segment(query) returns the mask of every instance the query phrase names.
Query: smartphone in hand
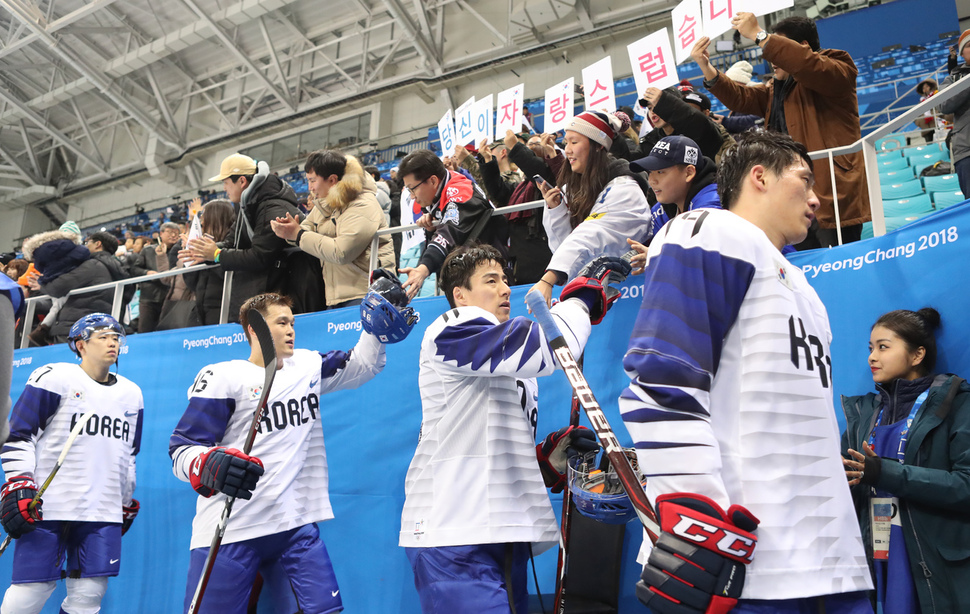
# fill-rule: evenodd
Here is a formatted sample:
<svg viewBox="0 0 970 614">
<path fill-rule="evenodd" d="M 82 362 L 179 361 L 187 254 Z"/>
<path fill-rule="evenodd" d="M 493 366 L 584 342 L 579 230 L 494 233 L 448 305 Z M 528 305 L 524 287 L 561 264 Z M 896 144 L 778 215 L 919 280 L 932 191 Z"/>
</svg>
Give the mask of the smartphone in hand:
<svg viewBox="0 0 970 614">
<path fill-rule="evenodd" d="M 532 178 L 533 182 L 535 183 L 537 187 L 541 187 L 545 182 L 544 178 L 540 175 L 539 174 L 535 174 Z"/>
</svg>

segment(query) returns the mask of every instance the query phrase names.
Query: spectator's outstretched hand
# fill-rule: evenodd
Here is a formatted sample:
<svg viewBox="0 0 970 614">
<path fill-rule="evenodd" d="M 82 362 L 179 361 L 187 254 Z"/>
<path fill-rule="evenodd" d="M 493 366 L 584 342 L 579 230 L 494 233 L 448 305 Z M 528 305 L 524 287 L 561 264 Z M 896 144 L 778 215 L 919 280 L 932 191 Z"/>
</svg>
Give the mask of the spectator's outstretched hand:
<svg viewBox="0 0 970 614">
<path fill-rule="evenodd" d="M 535 291 L 540 293 L 544 298 L 547 306 L 551 304 L 551 300 L 553 287 L 553 284 L 542 277 L 527 293 L 527 294 Z M 529 311 L 531 314 L 531 309 Z"/>
<path fill-rule="evenodd" d="M 555 135 L 550 133 L 543 133 L 540 137 L 540 142 L 544 150 L 546 158 L 554 158 L 557 154 L 555 143 Z"/>
<path fill-rule="evenodd" d="M 738 31 L 741 35 L 750 40 L 754 41 L 761 28 L 755 15 L 749 12 L 738 12 L 732 19 L 732 27 Z"/>
<path fill-rule="evenodd" d="M 453 157 L 455 161 L 456 165 L 461 163 L 470 155 L 467 149 L 462 145 L 456 145 L 455 148 Z"/>
<path fill-rule="evenodd" d="M 716 72 L 710 61 L 709 47 L 711 40 L 709 37 L 702 37 L 696 42 L 691 51 L 691 57 L 700 67 L 706 79 L 709 72 Z"/>
<path fill-rule="evenodd" d="M 421 216 L 418 219 L 415 223 L 420 227 L 425 230 L 430 232 L 435 230 L 434 221 L 430 213 L 426 213 Z"/>
<path fill-rule="evenodd" d="M 488 148 L 489 143 L 487 138 L 481 140 L 479 147 L 479 152 L 486 164 L 492 161 L 493 156 L 490 149 Z"/>
<path fill-rule="evenodd" d="M 179 259 L 194 264 L 198 264 L 204 262 L 214 262 L 217 246 L 215 242 L 211 237 L 203 236 L 202 238 L 198 238 L 188 241 L 186 248 L 179 252 Z"/>
<path fill-rule="evenodd" d="M 414 268 L 401 268 L 399 272 L 408 276 L 406 281 L 402 285 L 408 296 L 409 301 L 415 297 L 420 291 L 425 279 L 430 275 L 430 271 L 423 263 Z"/>
<path fill-rule="evenodd" d="M 278 217 L 270 222 L 273 231 L 276 236 L 289 241 L 295 241 L 300 231 L 300 222 L 298 218 L 288 213 L 283 217 Z"/>
<path fill-rule="evenodd" d="M 642 274 L 644 271 L 648 248 L 641 243 L 632 239 L 628 238 L 627 242 L 630 247 L 638 252 L 630 261 L 632 268 L 631 274 L 636 275 Z"/>
<path fill-rule="evenodd" d="M 513 149 L 515 145 L 518 142 L 518 138 L 512 130 L 508 129 L 504 138 L 504 143 L 509 150 Z"/>
</svg>

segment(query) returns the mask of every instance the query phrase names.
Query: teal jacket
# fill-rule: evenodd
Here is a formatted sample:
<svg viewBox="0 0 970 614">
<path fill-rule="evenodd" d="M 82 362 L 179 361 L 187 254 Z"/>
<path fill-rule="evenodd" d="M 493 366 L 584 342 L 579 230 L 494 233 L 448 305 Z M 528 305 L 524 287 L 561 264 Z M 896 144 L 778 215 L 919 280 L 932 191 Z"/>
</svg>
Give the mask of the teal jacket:
<svg viewBox="0 0 970 614">
<path fill-rule="evenodd" d="M 928 397 L 914 418 L 903 463 L 884 457 L 876 486 L 893 494 L 899 499 L 901 523 L 922 614 L 964 614 L 970 611 L 970 384 L 954 375 L 938 375 L 933 378 Z M 843 455 L 849 447 L 860 452 L 872 429 L 882 402 L 878 394 L 871 393 L 861 396 L 841 397 L 847 425 L 842 441 Z M 868 484 L 851 487 L 867 553 L 871 562 L 871 535 Z"/>
</svg>

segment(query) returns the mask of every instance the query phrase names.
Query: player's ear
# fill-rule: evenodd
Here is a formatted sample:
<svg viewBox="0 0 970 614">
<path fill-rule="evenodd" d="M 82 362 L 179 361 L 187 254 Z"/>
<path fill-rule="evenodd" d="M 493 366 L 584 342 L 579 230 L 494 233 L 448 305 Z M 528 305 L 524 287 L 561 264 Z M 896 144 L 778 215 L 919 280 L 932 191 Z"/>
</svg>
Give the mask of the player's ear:
<svg viewBox="0 0 970 614">
<path fill-rule="evenodd" d="M 452 295 L 456 306 L 465 306 L 466 304 L 465 300 L 464 289 L 460 286 L 455 286 L 452 291 Z"/>
<path fill-rule="evenodd" d="M 766 191 L 767 187 L 768 170 L 762 165 L 755 165 L 748 171 L 748 179 L 750 179 L 759 191 Z"/>
</svg>

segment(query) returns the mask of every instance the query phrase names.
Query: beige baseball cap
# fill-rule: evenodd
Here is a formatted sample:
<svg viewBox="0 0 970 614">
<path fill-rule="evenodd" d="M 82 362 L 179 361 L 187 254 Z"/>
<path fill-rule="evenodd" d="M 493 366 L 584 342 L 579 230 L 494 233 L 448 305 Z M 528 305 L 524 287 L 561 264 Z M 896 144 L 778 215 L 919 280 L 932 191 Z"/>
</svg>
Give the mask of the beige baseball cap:
<svg viewBox="0 0 970 614">
<path fill-rule="evenodd" d="M 229 177 L 235 175 L 253 175 L 257 173 L 257 164 L 254 159 L 242 154 L 234 153 L 226 158 L 222 161 L 219 174 L 209 179 L 212 182 L 220 182 Z"/>
</svg>

